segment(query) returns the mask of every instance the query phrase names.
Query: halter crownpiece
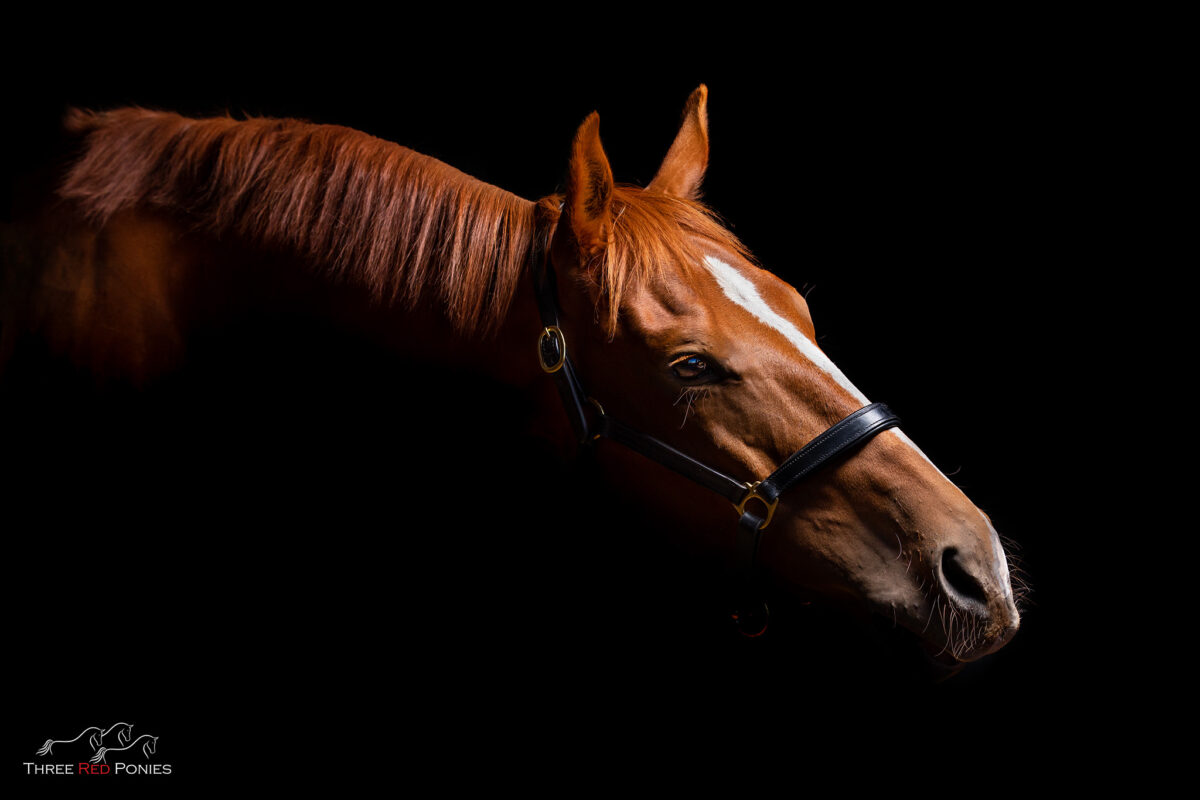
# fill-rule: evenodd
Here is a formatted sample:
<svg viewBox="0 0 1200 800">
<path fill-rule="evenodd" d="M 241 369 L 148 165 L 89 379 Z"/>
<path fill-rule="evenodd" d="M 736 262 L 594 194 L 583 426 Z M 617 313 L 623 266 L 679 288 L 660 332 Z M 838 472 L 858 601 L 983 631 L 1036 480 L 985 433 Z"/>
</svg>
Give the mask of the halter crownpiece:
<svg viewBox="0 0 1200 800">
<path fill-rule="evenodd" d="M 741 633 L 752 638 L 766 632 L 768 609 L 755 590 L 756 556 L 762 532 L 771 522 L 782 494 L 838 456 L 852 452 L 883 431 L 900 425 L 900 418 L 884 403 L 874 403 L 857 410 L 830 427 L 788 458 L 766 478 L 752 482 L 740 481 L 691 457 L 656 438 L 635 429 L 606 414 L 598 402 L 586 394 L 567 352 L 566 339 L 559 324 L 555 273 L 547 257 L 535 273 L 535 288 L 543 329 L 538 339 L 538 358 L 542 369 L 553 377 L 579 443 L 583 444 L 602 437 L 615 441 L 713 491 L 729 500 L 738 514 L 737 534 L 738 609 L 730 615 Z M 757 514 L 747 508 L 753 500 L 762 504 L 764 513 Z M 588 418 L 587 407 L 595 409 L 595 423 Z"/>
</svg>

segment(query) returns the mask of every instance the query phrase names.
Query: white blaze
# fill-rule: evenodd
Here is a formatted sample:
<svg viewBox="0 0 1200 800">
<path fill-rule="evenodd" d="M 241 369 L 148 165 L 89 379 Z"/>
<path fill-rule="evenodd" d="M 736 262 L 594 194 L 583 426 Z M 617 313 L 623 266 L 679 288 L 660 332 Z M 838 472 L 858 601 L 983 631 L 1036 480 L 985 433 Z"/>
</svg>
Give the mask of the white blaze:
<svg viewBox="0 0 1200 800">
<path fill-rule="evenodd" d="M 813 364 L 832 377 L 834 381 L 865 406 L 869 403 L 867 397 L 853 385 L 841 370 L 801 331 L 791 322 L 779 314 L 766 303 L 751 280 L 735 268 L 714 256 L 708 254 L 705 258 L 705 265 L 728 297 L 767 326 L 779 332 L 790 342 Z M 1011 592 L 1008 568 L 998 536 L 992 526 L 987 522 L 1003 591 L 1007 594 Z M 884 432 L 894 435 L 915 451 L 939 473 L 949 483 L 953 484 L 932 462 L 898 427 Z"/>
<path fill-rule="evenodd" d="M 802 332 L 795 325 L 772 309 L 761 296 L 752 282 L 738 270 L 712 255 L 705 256 L 706 265 L 722 289 L 729 298 L 765 324 L 783 334 L 809 361 L 828 374 L 841 386 L 864 405 L 870 404 L 865 395 L 853 385 L 840 369 Z"/>
</svg>

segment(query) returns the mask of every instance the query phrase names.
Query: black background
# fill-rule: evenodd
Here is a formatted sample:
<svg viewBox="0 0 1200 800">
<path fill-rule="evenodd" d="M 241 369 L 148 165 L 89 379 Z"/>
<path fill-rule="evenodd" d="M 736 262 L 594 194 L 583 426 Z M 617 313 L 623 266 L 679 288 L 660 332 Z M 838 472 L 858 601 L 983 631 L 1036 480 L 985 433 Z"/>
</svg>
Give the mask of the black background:
<svg viewBox="0 0 1200 800">
<path fill-rule="evenodd" d="M 5 513 L 12 704 L 10 756 L 100 721 L 132 720 L 136 733 L 161 731 L 160 760 L 174 764 L 173 784 L 435 775 L 447 785 L 605 779 L 638 762 L 685 769 L 676 752 L 719 752 L 700 770 L 801 764 L 808 777 L 872 756 L 939 760 L 987 783 L 1013 767 L 1049 764 L 1056 741 L 1112 743 L 1111 714 L 1127 704 L 1121 682 L 1108 683 L 1118 647 L 1095 634 L 1094 618 L 1113 613 L 1079 592 L 1080 538 L 1106 535 L 1095 508 L 1093 417 L 1053 434 L 1059 410 L 1094 399 L 1098 373 L 1114 355 L 1096 350 L 1095 325 L 1113 288 L 1095 274 L 1121 259 L 1123 243 L 1097 211 L 1114 168 L 1098 169 L 1117 112 L 1104 100 L 1121 53 L 1088 47 L 1086 27 L 1051 20 L 815 20 L 780 31 L 771 19 L 647 34 L 604 17 L 551 34 L 503 19 L 392 25 L 378 19 L 180 32 L 38 35 L 14 56 L 6 172 L 16 178 L 52 152 L 53 129 L 64 107 L 138 105 L 189 112 L 287 116 L 350 126 L 406 145 L 532 200 L 561 188 L 570 138 L 593 109 L 617 180 L 645 184 L 671 142 L 687 95 L 702 81 L 710 88 L 711 161 L 704 196 L 768 268 L 806 290 L 822 346 L 869 397 L 886 401 L 905 418 L 905 429 L 1019 547 L 1016 555 L 1032 587 L 1021 631 L 1005 650 L 942 684 L 911 675 L 871 639 L 820 615 L 792 625 L 799 640 L 745 644 L 686 616 L 677 632 L 638 618 L 629 637 L 597 615 L 605 602 L 570 595 L 574 568 L 619 598 L 650 596 L 673 612 L 695 582 L 683 573 L 653 588 L 664 554 L 578 544 L 614 524 L 599 511 L 579 520 L 570 545 L 515 505 L 506 479 L 457 495 L 407 471 L 420 444 L 464 448 L 475 429 L 446 441 L 398 422 L 392 402 L 411 393 L 411 383 L 378 375 L 394 364 L 357 342 L 325 343 L 323 330 L 251 331 L 286 366 L 233 395 L 227 387 L 200 398 L 72 398 L 10 436 L 22 458 Z M 446 401 L 460 387 L 450 375 L 427 375 L 448 418 L 475 408 Z M 517 474 L 539 463 L 524 443 L 497 438 Z M 1060 779 L 1094 767 L 1095 750 L 1091 750 L 1053 768 Z M 451 525 L 452 543 L 439 523 L 449 509 L 480 523 Z M 1102 679 L 1108 700 L 1098 707 L 1092 693 Z M 251 358 L 224 374 L 250 375 Z M 453 466 L 453 451 L 426 469 Z"/>
</svg>

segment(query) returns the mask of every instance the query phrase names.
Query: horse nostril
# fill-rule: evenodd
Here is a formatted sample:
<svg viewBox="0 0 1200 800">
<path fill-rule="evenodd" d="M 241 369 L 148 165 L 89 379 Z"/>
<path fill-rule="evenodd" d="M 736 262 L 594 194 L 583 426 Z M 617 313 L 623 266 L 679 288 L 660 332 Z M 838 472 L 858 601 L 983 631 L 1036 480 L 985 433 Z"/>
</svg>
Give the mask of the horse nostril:
<svg viewBox="0 0 1200 800">
<path fill-rule="evenodd" d="M 941 582 L 946 593 L 960 605 L 986 615 L 987 611 L 987 595 L 980 583 L 963 565 L 958 550 L 948 546 L 942 553 L 941 564 Z"/>
</svg>

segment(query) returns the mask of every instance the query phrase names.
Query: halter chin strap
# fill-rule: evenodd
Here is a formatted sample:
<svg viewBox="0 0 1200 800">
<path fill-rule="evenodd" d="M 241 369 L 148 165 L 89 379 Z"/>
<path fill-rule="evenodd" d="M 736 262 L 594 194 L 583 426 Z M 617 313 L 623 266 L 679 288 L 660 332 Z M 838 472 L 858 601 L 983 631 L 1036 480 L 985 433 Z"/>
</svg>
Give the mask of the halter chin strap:
<svg viewBox="0 0 1200 800">
<path fill-rule="evenodd" d="M 756 557 L 762 532 L 771 522 L 781 495 L 836 457 L 852 452 L 883 431 L 901 424 L 899 418 L 883 403 L 868 404 L 833 425 L 791 456 L 766 478 L 755 482 L 743 482 L 697 460 L 654 437 L 637 430 L 607 415 L 597 401 L 586 394 L 567 351 L 567 341 L 559 325 L 556 277 L 547 259 L 536 272 L 535 287 L 543 329 L 538 339 L 537 354 L 542 369 L 553 377 L 579 443 L 586 444 L 601 437 L 613 440 L 670 469 L 729 500 L 739 515 L 737 544 L 738 610 L 731 615 L 743 635 L 758 636 L 766 631 L 768 609 L 756 590 Z M 758 514 L 746 507 L 756 500 L 763 506 Z"/>
</svg>

